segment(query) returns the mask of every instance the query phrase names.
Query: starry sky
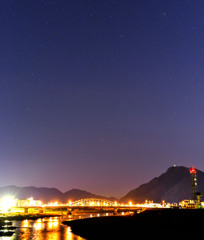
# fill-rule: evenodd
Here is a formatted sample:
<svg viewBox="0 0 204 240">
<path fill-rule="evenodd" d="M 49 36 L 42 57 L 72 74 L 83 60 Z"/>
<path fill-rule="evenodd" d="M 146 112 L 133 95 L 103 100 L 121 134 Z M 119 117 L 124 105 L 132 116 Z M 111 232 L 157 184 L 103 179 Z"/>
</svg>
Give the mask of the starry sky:
<svg viewBox="0 0 204 240">
<path fill-rule="evenodd" d="M 62 191 L 78 188 L 102 195 L 120 197 L 132 189 L 160 174 L 174 164 L 190 167 L 192 165 L 204 171 L 204 1 L 178 0 L 31 0 L 0 0 L 0 159 L 1 163 L 0 186 L 13 185 L 22 186 L 55 187 Z"/>
</svg>

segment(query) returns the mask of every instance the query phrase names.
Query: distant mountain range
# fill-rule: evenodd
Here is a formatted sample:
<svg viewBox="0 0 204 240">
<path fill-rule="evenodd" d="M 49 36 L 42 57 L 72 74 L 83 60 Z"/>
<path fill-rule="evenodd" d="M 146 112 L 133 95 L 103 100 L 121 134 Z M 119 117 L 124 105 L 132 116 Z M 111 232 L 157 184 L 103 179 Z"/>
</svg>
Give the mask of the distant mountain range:
<svg viewBox="0 0 204 240">
<path fill-rule="evenodd" d="M 155 202 L 161 202 L 164 200 L 167 202 L 178 202 L 185 199 L 190 199 L 192 194 L 191 185 L 191 177 L 188 168 L 181 166 L 171 167 L 165 172 L 158 177 L 153 178 L 150 182 L 143 184 L 129 192 L 118 201 L 122 202 L 126 202 L 131 201 L 139 203 L 143 203 L 147 200 L 151 200 Z M 22 187 L 12 186 L 0 187 L 0 198 L 6 195 L 11 195 L 18 199 L 25 199 L 31 197 L 41 200 L 46 203 L 48 202 L 59 201 L 65 203 L 70 200 L 75 201 L 84 198 L 100 198 L 109 200 L 114 201 L 118 199 L 112 197 L 108 198 L 103 196 L 99 196 L 82 190 L 77 189 L 73 189 L 68 191 L 64 193 L 59 190 L 55 188 Z M 204 172 L 197 170 L 198 186 L 198 190 L 204 194 Z"/>
<path fill-rule="evenodd" d="M 125 196 L 120 199 L 120 201 L 125 202 L 130 201 L 130 200 L 135 202 L 142 203 L 146 200 L 152 200 L 155 202 L 161 202 L 164 200 L 167 202 L 177 202 L 181 201 L 185 199 L 191 199 L 192 194 L 191 181 L 191 176 L 188 168 L 181 166 L 177 166 L 175 167 L 171 167 L 164 173 L 158 177 L 153 178 L 151 181 L 136 188 L 127 193 Z M 204 172 L 197 170 L 198 188 L 200 192 L 204 193 Z"/>
<path fill-rule="evenodd" d="M 69 200 L 74 201 L 84 198 L 95 198 L 106 199 L 112 201 L 116 200 L 117 199 L 113 197 L 107 198 L 109 197 L 100 196 L 81 190 L 77 189 L 73 189 L 63 193 L 59 190 L 55 188 L 47 188 L 43 187 L 41 188 L 30 186 L 32 187 L 19 187 L 15 186 L 11 186 L 1 187 L 0 190 L 0 198 L 4 196 L 9 195 L 13 196 L 17 199 L 26 199 L 32 197 L 36 200 L 40 200 L 44 202 L 44 203 L 51 202 L 59 201 L 63 203 L 67 203 Z"/>
</svg>

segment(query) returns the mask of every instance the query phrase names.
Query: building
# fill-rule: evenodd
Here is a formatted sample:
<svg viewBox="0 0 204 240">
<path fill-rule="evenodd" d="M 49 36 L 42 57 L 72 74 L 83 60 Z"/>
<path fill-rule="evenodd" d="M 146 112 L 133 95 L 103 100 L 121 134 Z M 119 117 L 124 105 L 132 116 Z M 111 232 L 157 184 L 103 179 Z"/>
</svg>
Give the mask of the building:
<svg viewBox="0 0 204 240">
<path fill-rule="evenodd" d="M 35 207 L 39 207 L 42 206 L 42 202 L 39 200 L 35 200 L 31 197 L 32 198 L 24 199 L 16 199 L 16 207 L 27 207 L 25 206 L 33 207 L 31 206 Z"/>
</svg>

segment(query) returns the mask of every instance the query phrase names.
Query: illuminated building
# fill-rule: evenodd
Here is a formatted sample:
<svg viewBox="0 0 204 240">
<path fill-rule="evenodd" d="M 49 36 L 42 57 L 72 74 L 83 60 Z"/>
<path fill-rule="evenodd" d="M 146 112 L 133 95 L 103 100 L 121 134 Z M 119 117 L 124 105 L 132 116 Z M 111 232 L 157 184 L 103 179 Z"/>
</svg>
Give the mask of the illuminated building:
<svg viewBox="0 0 204 240">
<path fill-rule="evenodd" d="M 196 169 L 193 167 L 189 169 L 191 175 L 192 187 L 192 199 L 195 200 L 196 200 L 197 186 L 197 182 Z"/>
<path fill-rule="evenodd" d="M 192 199 L 199 204 L 200 204 L 202 195 L 202 193 L 197 191 L 197 177 L 196 173 L 197 173 L 195 168 L 193 167 L 189 169 L 191 175 L 192 183 Z"/>
<path fill-rule="evenodd" d="M 192 199 L 190 200 L 184 200 L 178 204 L 180 205 L 180 206 L 184 208 L 195 208 L 199 206 L 200 207 L 202 207 L 201 199 L 202 195 L 202 193 L 197 191 L 198 186 L 197 181 L 197 172 L 195 168 L 193 167 L 189 169 L 189 171 L 191 175 L 192 192 Z"/>
<path fill-rule="evenodd" d="M 39 200 L 35 200 L 31 197 L 32 198 L 24 199 L 16 199 L 16 207 L 20 207 L 33 206 L 42 206 L 42 202 Z"/>
</svg>

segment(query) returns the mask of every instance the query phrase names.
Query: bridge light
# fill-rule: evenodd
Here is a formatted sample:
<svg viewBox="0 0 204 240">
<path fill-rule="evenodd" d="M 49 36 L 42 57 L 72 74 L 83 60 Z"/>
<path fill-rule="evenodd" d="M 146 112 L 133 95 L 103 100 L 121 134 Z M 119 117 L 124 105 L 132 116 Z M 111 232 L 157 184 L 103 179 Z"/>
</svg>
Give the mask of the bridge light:
<svg viewBox="0 0 204 240">
<path fill-rule="evenodd" d="M 129 206 L 132 206 L 132 202 L 130 200 L 129 202 Z"/>
</svg>

